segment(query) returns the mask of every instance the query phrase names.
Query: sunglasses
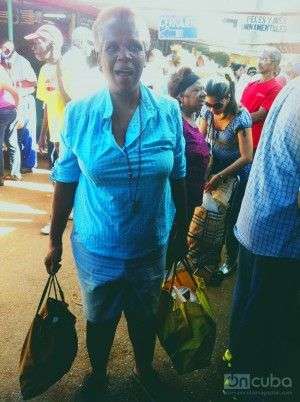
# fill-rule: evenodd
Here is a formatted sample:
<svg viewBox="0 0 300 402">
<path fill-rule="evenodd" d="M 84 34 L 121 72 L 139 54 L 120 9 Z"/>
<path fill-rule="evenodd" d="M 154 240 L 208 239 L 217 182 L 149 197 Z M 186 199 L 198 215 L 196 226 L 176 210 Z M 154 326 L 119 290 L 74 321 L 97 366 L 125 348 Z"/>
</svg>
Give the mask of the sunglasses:
<svg viewBox="0 0 300 402">
<path fill-rule="evenodd" d="M 224 107 L 224 103 L 220 102 L 214 103 L 216 104 L 211 104 L 207 102 L 205 102 L 205 105 L 209 108 L 215 109 L 216 110 L 220 110 Z"/>
</svg>

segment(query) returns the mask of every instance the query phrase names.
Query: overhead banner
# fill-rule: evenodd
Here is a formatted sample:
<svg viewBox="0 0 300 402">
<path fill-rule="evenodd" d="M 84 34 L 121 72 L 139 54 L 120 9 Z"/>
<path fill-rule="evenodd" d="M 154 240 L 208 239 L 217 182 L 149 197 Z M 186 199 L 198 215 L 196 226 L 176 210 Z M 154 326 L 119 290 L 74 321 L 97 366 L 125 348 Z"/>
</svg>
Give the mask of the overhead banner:
<svg viewBox="0 0 300 402">
<path fill-rule="evenodd" d="M 187 40 L 192 41 L 198 39 L 198 32 L 197 23 L 194 17 L 190 16 L 165 15 L 164 15 L 160 17 L 158 33 L 159 39 L 164 40 Z"/>
<path fill-rule="evenodd" d="M 217 13 L 209 12 L 191 16 L 169 15 L 163 15 L 158 18 L 158 33 L 159 39 L 166 40 L 181 40 L 194 41 L 198 40 L 216 44 L 228 44 L 233 45 L 244 44 L 249 45 L 253 44 L 280 43 L 300 43 L 300 14 L 292 13 L 287 14 L 247 13 Z"/>
<path fill-rule="evenodd" d="M 231 24 L 232 30 L 236 32 L 238 41 L 239 43 L 260 44 L 268 43 L 299 42 L 300 40 L 300 15 L 292 14 L 293 15 L 285 14 L 262 14 L 254 13 L 252 14 L 242 14 L 227 16 L 223 20 L 225 24 Z"/>
</svg>

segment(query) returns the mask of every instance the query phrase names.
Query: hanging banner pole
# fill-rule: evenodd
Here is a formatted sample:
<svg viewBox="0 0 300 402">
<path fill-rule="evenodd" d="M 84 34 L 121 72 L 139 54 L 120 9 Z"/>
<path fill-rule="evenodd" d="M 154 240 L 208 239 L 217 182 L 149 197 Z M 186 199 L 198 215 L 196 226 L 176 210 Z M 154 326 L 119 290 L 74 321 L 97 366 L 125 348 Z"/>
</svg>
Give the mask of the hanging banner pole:
<svg viewBox="0 0 300 402">
<path fill-rule="evenodd" d="M 7 0 L 7 10 L 8 28 L 8 37 L 10 41 L 13 41 L 14 34 L 13 31 L 13 0 Z"/>
</svg>

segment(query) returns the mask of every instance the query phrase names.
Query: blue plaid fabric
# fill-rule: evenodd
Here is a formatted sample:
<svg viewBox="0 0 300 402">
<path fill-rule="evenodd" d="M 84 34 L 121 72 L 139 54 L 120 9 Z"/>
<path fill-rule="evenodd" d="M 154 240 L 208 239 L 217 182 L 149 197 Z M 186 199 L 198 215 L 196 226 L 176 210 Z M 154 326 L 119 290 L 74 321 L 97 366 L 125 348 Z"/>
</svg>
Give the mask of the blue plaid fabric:
<svg viewBox="0 0 300 402">
<path fill-rule="evenodd" d="M 276 99 L 269 113 L 263 129 L 261 140 L 254 159 L 253 164 L 238 220 L 236 225 L 235 232 L 237 238 L 243 246 L 256 255 L 300 259 L 300 210 L 297 203 L 298 192 L 300 185 L 300 77 L 291 81 L 280 93 Z"/>
<path fill-rule="evenodd" d="M 185 155 L 185 146 L 180 109 L 177 101 L 169 97 L 157 96 L 149 89 L 141 84 L 141 102 L 133 115 L 126 132 L 125 144 L 122 148 L 116 142 L 112 132 L 112 122 L 113 106 L 109 90 L 105 88 L 95 95 L 86 99 L 69 103 L 66 109 L 64 126 L 61 136 L 59 158 L 56 162 L 52 175 L 53 179 L 65 183 L 78 182 L 74 202 L 73 239 L 81 243 L 89 252 L 93 252 L 100 256 L 129 259 L 147 255 L 167 244 L 175 212 L 171 189 L 171 179 L 179 179 L 185 177 L 186 166 Z M 132 208 L 135 200 L 139 208 Z"/>
</svg>

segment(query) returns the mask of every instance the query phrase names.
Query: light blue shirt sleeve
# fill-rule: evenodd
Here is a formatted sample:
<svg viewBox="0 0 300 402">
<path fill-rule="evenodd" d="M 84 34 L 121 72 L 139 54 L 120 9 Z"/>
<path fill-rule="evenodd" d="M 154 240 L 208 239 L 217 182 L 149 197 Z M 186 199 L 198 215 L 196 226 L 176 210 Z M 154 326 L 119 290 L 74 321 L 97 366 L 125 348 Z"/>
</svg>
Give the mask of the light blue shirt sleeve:
<svg viewBox="0 0 300 402">
<path fill-rule="evenodd" d="M 186 173 L 186 168 L 185 145 L 185 141 L 183 133 L 183 126 L 181 113 L 178 102 L 173 107 L 173 120 L 175 124 L 176 140 L 174 151 L 174 164 L 172 172 L 170 177 L 174 180 L 180 179 L 185 177 Z"/>
<path fill-rule="evenodd" d="M 66 183 L 78 182 L 81 172 L 78 162 L 77 158 L 72 150 L 71 141 L 70 135 L 71 135 L 73 129 L 71 129 L 72 124 L 70 111 L 70 107 L 68 105 L 65 112 L 64 126 L 62 130 L 61 137 L 59 153 L 59 157 L 56 162 L 51 175 L 53 180 L 61 182 Z"/>
</svg>

